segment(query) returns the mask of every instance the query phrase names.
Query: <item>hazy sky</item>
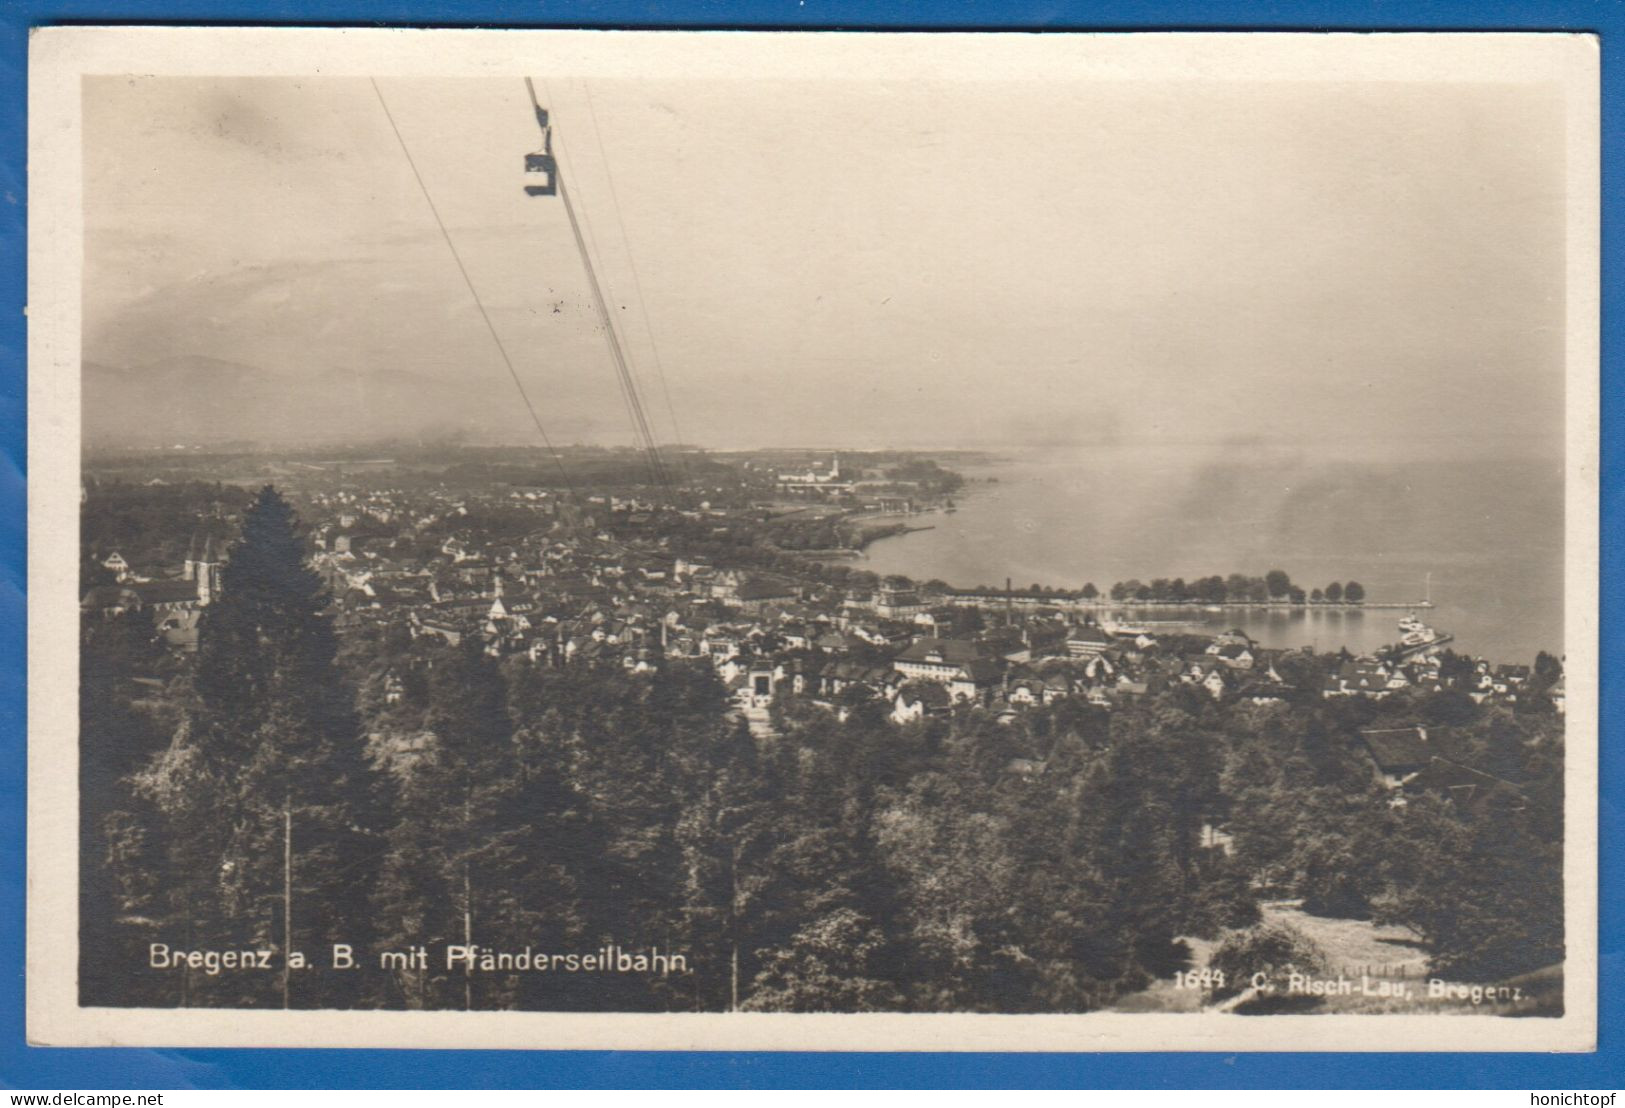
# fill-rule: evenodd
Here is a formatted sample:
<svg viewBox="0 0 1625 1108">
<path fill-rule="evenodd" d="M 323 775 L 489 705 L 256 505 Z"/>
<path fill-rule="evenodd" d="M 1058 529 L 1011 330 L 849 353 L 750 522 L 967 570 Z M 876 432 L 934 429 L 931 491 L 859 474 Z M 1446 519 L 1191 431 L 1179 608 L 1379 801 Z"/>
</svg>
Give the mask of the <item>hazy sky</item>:
<svg viewBox="0 0 1625 1108">
<path fill-rule="evenodd" d="M 663 439 L 675 437 L 652 355 L 657 346 L 681 436 L 701 444 L 991 445 L 1179 438 L 1361 444 L 1403 456 L 1419 441 L 1493 453 L 1558 448 L 1562 429 L 1564 290 L 1561 99 L 1541 86 L 1089 82 L 955 85 L 837 80 L 769 85 L 707 80 L 543 85 L 568 174 Z M 84 358 L 136 374 L 185 357 L 219 358 L 290 376 L 403 373 L 450 382 L 496 438 L 522 442 L 526 426 L 513 388 L 366 80 L 102 78 L 85 83 L 86 261 Z M 556 441 L 630 442 L 630 434 L 560 200 L 525 198 L 522 157 L 538 140 L 521 82 L 390 79 L 380 85 L 499 331 Z"/>
</svg>

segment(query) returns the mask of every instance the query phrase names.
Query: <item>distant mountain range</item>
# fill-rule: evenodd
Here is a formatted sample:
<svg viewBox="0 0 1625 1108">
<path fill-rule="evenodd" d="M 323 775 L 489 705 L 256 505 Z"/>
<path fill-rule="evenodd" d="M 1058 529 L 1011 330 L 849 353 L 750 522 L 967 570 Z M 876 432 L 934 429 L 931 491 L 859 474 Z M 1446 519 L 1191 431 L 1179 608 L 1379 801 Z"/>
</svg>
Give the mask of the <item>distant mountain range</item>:
<svg viewBox="0 0 1625 1108">
<path fill-rule="evenodd" d="M 400 370 L 293 373 L 201 356 L 184 356 L 128 370 L 88 361 L 82 365 L 82 418 L 86 447 L 139 446 L 250 441 L 263 443 L 361 440 L 482 429 L 501 434 L 528 425 L 508 397 L 493 397 L 488 387 L 473 388 Z"/>
</svg>

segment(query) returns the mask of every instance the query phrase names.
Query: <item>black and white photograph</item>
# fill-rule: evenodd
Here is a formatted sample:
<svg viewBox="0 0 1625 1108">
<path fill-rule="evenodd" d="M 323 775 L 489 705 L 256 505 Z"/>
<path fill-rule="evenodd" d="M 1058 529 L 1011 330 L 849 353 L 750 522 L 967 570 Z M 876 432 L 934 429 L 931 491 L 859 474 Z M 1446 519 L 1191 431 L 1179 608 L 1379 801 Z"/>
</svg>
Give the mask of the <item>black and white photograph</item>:
<svg viewBox="0 0 1625 1108">
<path fill-rule="evenodd" d="M 910 35 L 65 29 L 36 40 L 33 408 L 30 1027 L 46 1043 L 433 1046 L 548 1045 L 917 1049 L 1588 1049 L 1596 1031 L 1596 42 L 1576 35 Z"/>
</svg>

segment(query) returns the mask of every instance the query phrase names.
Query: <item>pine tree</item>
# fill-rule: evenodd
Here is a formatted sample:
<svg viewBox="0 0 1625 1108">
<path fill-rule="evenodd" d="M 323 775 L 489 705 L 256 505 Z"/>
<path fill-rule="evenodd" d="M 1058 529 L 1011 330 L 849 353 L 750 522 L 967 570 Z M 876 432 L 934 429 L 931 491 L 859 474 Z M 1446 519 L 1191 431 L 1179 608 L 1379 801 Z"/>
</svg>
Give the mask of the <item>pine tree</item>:
<svg viewBox="0 0 1625 1108">
<path fill-rule="evenodd" d="M 704 977 L 695 988 L 701 1008 L 738 1010 L 753 973 L 749 920 L 756 910 L 755 900 L 766 884 L 765 858 L 772 846 L 772 812 L 761 787 L 755 742 L 742 722 L 703 752 L 703 766 L 696 762 L 689 777 L 690 785 L 700 785 L 684 806 L 676 831 L 682 854 L 686 879 L 682 890 L 687 937 Z M 723 963 L 724 973 L 705 973 L 709 963 Z"/>
<path fill-rule="evenodd" d="M 140 816 L 132 813 L 142 805 L 130 794 L 128 776 L 161 748 L 165 736 L 154 719 L 132 703 L 130 678 L 148 671 L 160 653 L 151 619 L 144 614 L 128 613 L 107 620 L 92 615 L 82 629 L 80 663 L 80 944 L 79 981 L 82 1003 L 96 1005 L 150 1002 L 154 997 L 126 972 L 129 965 L 138 963 L 155 937 L 151 930 L 154 885 L 149 844 Z"/>
<path fill-rule="evenodd" d="M 509 711 L 507 682 L 497 664 L 473 638 L 438 659 L 432 671 L 427 726 L 433 737 L 423 759 L 410 770 L 401 786 L 391 866 L 385 877 L 379 905 L 391 943 L 422 944 L 436 950 L 452 945 L 512 951 L 529 945 L 548 950 L 561 950 L 576 931 L 573 876 L 554 860 L 559 846 L 551 832 L 564 791 L 543 751 L 527 751 L 518 741 Z M 522 976 L 447 972 L 443 961 L 426 975 L 401 974 L 396 984 L 405 1003 L 416 1008 L 511 1008 L 532 1002 L 537 976 L 549 987 L 552 975 Z"/>
<path fill-rule="evenodd" d="M 200 941 L 242 942 L 275 948 L 282 971 L 273 982 L 258 974 L 206 981 L 204 1002 L 339 1007 L 364 1003 L 363 986 L 328 968 L 331 944 L 367 945 L 371 929 L 365 886 L 380 857 L 377 777 L 365 755 L 352 692 L 335 663 L 337 636 L 324 610 L 329 601 L 319 577 L 306 565 L 296 515 L 274 488 L 266 486 L 245 516 L 242 534 L 222 575 L 220 595 L 200 621 L 194 704 L 185 724 L 146 777 L 146 788 L 171 823 L 170 875 L 177 899 L 175 909 Z M 287 966 L 290 952 L 302 953 L 313 968 L 302 970 Z"/>
</svg>

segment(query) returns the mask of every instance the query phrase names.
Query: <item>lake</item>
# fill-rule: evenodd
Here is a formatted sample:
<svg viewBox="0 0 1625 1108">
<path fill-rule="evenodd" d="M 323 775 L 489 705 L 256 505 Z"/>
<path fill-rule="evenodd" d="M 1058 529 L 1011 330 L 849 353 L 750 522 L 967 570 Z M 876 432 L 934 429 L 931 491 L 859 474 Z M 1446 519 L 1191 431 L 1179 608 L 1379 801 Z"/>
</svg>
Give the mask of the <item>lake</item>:
<svg viewBox="0 0 1625 1108">
<path fill-rule="evenodd" d="M 1116 580 L 1262 574 L 1279 567 L 1306 591 L 1336 581 L 1359 580 L 1372 603 L 1422 599 L 1430 573 L 1434 609 L 1417 613 L 1429 624 L 1456 637 L 1453 648 L 1504 662 L 1532 662 L 1537 650 L 1563 653 L 1563 473 L 1561 461 L 1505 458 L 1409 462 L 1314 460 L 1301 452 L 1253 447 L 1175 447 L 1146 445 L 1008 454 L 993 463 L 957 466 L 970 482 L 956 500 L 958 511 L 915 515 L 909 523 L 933 528 L 879 541 L 853 566 L 960 586 L 1044 584 L 1074 590 L 1092 581 L 1104 594 Z M 1404 611 L 1180 612 L 1218 628 L 1240 626 L 1264 645 L 1367 652 L 1397 640 L 1396 623 Z"/>
</svg>

